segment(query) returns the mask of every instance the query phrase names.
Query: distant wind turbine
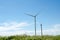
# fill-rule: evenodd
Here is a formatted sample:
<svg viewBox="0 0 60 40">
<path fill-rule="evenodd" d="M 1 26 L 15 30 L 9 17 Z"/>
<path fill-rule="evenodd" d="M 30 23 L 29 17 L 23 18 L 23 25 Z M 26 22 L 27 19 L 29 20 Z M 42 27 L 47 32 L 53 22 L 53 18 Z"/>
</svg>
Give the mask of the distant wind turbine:
<svg viewBox="0 0 60 40">
<path fill-rule="evenodd" d="M 43 40 L 43 33 L 42 28 L 42 24 L 40 24 L 41 28 L 41 36 Z"/>
</svg>

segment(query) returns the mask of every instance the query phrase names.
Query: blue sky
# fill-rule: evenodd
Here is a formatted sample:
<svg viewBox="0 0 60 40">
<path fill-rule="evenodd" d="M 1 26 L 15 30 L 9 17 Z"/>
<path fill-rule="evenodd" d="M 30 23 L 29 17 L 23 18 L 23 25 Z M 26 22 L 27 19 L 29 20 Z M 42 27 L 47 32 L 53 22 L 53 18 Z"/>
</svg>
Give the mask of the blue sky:
<svg viewBox="0 0 60 40">
<path fill-rule="evenodd" d="M 40 14 L 37 16 L 37 34 L 39 34 L 40 33 L 40 24 L 43 24 L 43 34 L 46 34 L 48 35 L 51 34 L 52 35 L 52 34 L 55 34 L 56 35 L 56 32 L 57 34 L 60 34 L 59 28 L 60 29 L 60 0 L 0 0 L 0 29 L 2 30 L 0 31 L 0 35 L 4 35 L 5 32 L 5 35 L 9 34 L 8 35 L 11 35 L 12 34 L 12 35 L 16 33 L 16 34 L 19 34 L 20 33 L 20 31 L 22 32 L 21 34 L 23 34 L 26 33 L 27 34 L 28 33 L 28 34 L 31 34 L 31 33 L 34 34 L 34 20 L 33 17 L 30 17 L 31 16 L 25 15 L 24 13 L 31 14 L 31 15 L 36 15 L 38 13 Z M 48 32 L 51 31 L 51 33 Z M 14 27 L 15 25 L 16 27 Z M 58 27 L 56 28 L 56 27 Z M 16 28 L 14 29 L 14 28 Z M 5 29 L 3 30 L 3 29 Z M 17 29 L 15 30 L 15 29 Z M 6 33 L 8 33 L 6 34 Z M 14 30 L 13 29 L 14 29 Z M 26 32 L 25 32 L 26 31 Z M 58 33 L 57 32 L 58 32 Z M 2 33 L 3 33 L 3 34 Z"/>
</svg>

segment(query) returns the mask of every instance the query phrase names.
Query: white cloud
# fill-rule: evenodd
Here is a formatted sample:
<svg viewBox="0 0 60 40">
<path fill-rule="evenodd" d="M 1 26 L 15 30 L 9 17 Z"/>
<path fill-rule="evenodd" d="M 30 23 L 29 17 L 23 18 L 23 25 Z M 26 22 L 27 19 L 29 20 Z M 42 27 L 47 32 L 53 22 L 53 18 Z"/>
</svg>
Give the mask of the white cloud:
<svg viewBox="0 0 60 40">
<path fill-rule="evenodd" d="M 26 22 L 21 22 L 19 23 L 15 22 L 11 22 L 9 23 L 0 23 L 0 35 L 4 35 L 2 36 L 6 35 L 4 36 L 13 35 L 24 34 L 25 32 L 25 30 L 21 30 L 24 28 L 23 27 L 30 25 Z"/>
<path fill-rule="evenodd" d="M 8 22 L 10 23 L 4 22 L 6 23 L 0 23 L 0 33 L 1 37 L 3 34 L 3 36 L 14 35 L 26 34 L 29 35 L 34 35 L 34 30 L 23 30 L 23 27 L 30 26 L 31 26 L 29 23 L 25 22 L 19 22 L 21 23 L 13 22 Z M 43 30 L 43 34 L 46 35 L 59 35 L 60 33 L 59 29 L 60 31 L 60 24 L 55 24 L 57 25 L 53 25 L 52 28 L 44 29 Z M 41 30 L 37 30 L 37 35 L 40 35 L 41 34 Z M 29 27 L 29 29 L 30 29 L 30 28 Z"/>
<path fill-rule="evenodd" d="M 13 30 L 17 30 L 23 27 L 28 26 L 28 23 L 24 22 L 19 23 L 13 22 L 9 22 L 11 23 L 1 23 L 3 24 L 0 23 L 1 24 L 0 27 L 0 31 L 4 31 Z"/>
<path fill-rule="evenodd" d="M 59 35 L 60 33 L 60 24 L 55 24 L 57 25 L 53 25 L 52 28 L 49 28 L 45 30 L 43 30 L 43 34 L 46 35 Z"/>
</svg>

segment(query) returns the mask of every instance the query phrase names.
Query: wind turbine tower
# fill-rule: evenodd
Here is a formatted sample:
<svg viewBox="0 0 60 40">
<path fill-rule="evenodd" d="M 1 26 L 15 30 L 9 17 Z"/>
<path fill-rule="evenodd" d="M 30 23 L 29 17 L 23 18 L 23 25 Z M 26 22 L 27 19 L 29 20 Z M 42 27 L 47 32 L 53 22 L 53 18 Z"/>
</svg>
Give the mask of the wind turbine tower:
<svg viewBox="0 0 60 40">
<path fill-rule="evenodd" d="M 34 22 L 35 32 L 35 37 L 36 35 L 36 16 L 39 14 L 33 15 L 29 14 L 25 14 L 34 18 Z"/>
<path fill-rule="evenodd" d="M 42 28 L 42 24 L 40 24 L 41 28 L 41 36 L 43 40 L 43 33 Z"/>
</svg>

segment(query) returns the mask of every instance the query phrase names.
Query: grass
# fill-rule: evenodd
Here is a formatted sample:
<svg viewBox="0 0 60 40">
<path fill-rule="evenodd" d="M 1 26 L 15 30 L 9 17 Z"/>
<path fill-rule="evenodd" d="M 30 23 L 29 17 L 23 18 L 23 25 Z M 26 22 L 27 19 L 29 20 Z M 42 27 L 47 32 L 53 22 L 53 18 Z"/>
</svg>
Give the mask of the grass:
<svg viewBox="0 0 60 40">
<path fill-rule="evenodd" d="M 0 35 L 0 40 L 60 40 L 60 35 L 54 36 L 49 36 L 47 35 L 43 36 L 43 38 L 40 36 L 33 36 L 21 35 L 18 35 L 14 36 L 7 36 L 9 37 L 5 36 L 7 37 L 1 37 Z"/>
</svg>

